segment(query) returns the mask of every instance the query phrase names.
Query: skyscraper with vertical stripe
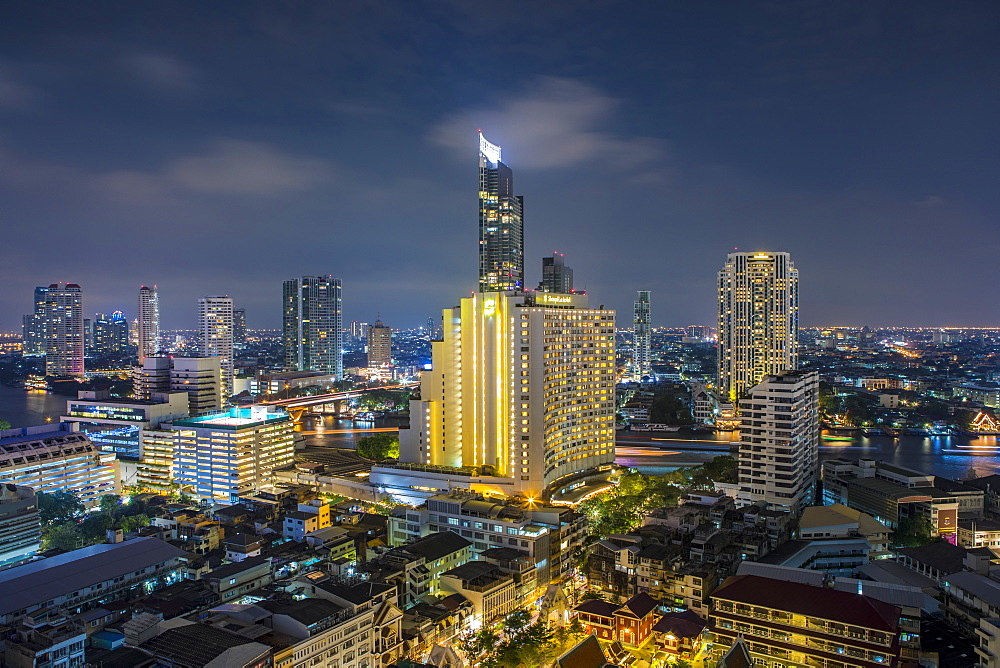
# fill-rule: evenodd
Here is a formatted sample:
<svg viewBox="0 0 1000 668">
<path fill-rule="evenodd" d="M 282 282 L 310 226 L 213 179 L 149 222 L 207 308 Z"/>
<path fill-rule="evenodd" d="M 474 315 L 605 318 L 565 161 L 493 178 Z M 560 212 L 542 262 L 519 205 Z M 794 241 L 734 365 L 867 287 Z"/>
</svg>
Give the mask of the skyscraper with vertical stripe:
<svg viewBox="0 0 1000 668">
<path fill-rule="evenodd" d="M 140 366 L 146 357 L 156 355 L 159 349 L 159 316 L 158 295 L 156 285 L 152 287 L 142 286 L 139 292 L 138 315 L 138 360 Z"/>
<path fill-rule="evenodd" d="M 512 170 L 501 161 L 501 148 L 487 141 L 480 132 L 479 166 L 480 170 L 479 205 L 480 232 L 479 265 L 479 292 L 499 292 L 522 291 L 524 287 L 523 214 L 523 198 L 513 194 L 513 181 Z"/>
<path fill-rule="evenodd" d="M 283 283 L 283 329 L 284 367 L 286 371 L 317 371 L 334 375 L 339 379 L 343 377 L 342 349 L 343 324 L 342 315 L 342 287 L 340 279 L 327 275 L 323 276 L 309 276 L 288 280 Z"/>
</svg>

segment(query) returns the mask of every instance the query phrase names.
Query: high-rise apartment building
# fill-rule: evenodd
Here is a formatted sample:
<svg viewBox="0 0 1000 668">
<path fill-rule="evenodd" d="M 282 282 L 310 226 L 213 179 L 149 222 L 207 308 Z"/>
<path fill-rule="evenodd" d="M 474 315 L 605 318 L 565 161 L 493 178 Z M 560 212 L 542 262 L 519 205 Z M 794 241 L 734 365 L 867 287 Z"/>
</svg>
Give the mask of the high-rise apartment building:
<svg viewBox="0 0 1000 668">
<path fill-rule="evenodd" d="M 369 326 L 367 332 L 368 362 L 369 366 L 377 365 L 388 366 L 392 364 L 392 329 L 384 325 L 379 318 L 374 324 Z"/>
<path fill-rule="evenodd" d="M 357 342 L 364 340 L 367 334 L 368 322 L 352 321 L 350 325 L 350 335 L 352 340 Z"/>
<path fill-rule="evenodd" d="M 102 313 L 95 314 L 91 327 L 91 343 L 90 352 L 95 355 L 120 355 L 128 351 L 129 328 L 127 319 L 121 311 L 116 311 L 110 315 Z"/>
<path fill-rule="evenodd" d="M 227 296 L 211 296 L 198 299 L 198 333 L 203 357 L 219 357 L 222 374 L 222 393 L 224 401 L 232 394 L 234 370 L 233 343 L 233 300 Z"/>
<path fill-rule="evenodd" d="M 198 497 L 225 503 L 236 503 L 238 497 L 269 484 L 273 469 L 292 464 L 294 452 L 294 433 L 292 418 L 285 411 L 273 412 L 266 406 L 250 406 L 194 418 L 173 421 L 168 427 L 175 432 L 172 476 L 175 481 Z"/>
<path fill-rule="evenodd" d="M 501 148 L 488 142 L 480 132 L 479 166 L 480 170 L 479 205 L 480 235 L 479 255 L 480 259 L 479 292 L 519 291 L 524 289 L 523 218 L 523 198 L 513 194 L 513 179 L 511 169 L 501 161 Z"/>
<path fill-rule="evenodd" d="M 738 500 L 745 505 L 766 501 L 768 506 L 797 513 L 804 507 L 815 503 L 816 485 L 819 474 L 818 449 L 820 434 L 818 399 L 819 375 L 813 371 L 800 370 L 766 377 L 751 389 L 740 403 L 739 489 Z"/>
<path fill-rule="evenodd" d="M 342 332 L 342 287 L 340 279 L 327 275 L 323 276 L 306 276 L 285 281 L 283 285 L 283 327 L 284 367 L 286 371 L 316 371 L 335 375 L 339 380 L 343 375 Z"/>
<path fill-rule="evenodd" d="M 463 298 L 459 307 L 444 310 L 443 340 L 432 342 L 433 370 L 423 373 L 420 399 L 411 401 L 411 427 L 400 431 L 401 461 L 432 467 L 477 467 L 479 475 L 505 479 L 494 486 L 508 495 L 519 494 L 532 498 L 558 494 L 607 469 L 614 460 L 614 365 L 614 311 L 588 308 L 587 295 L 492 293 Z"/>
<path fill-rule="evenodd" d="M 137 399 L 150 400 L 154 394 L 166 394 L 174 392 L 187 392 L 189 415 L 196 416 L 221 410 L 223 402 L 222 388 L 221 357 L 185 357 L 159 356 L 146 358 L 140 367 L 135 368 L 133 376 L 134 392 Z"/>
<path fill-rule="evenodd" d="M 633 334 L 633 364 L 634 372 L 640 376 L 648 376 L 652 373 L 651 360 L 651 314 L 650 291 L 637 291 L 637 299 L 634 303 Z"/>
<path fill-rule="evenodd" d="M 542 280 L 538 288 L 542 292 L 565 294 L 573 292 L 573 269 L 565 265 L 564 253 L 554 253 L 552 257 L 542 257 Z"/>
<path fill-rule="evenodd" d="M 234 320 L 234 345 L 240 347 L 245 347 L 247 342 L 246 312 L 245 308 L 235 308 L 233 312 Z"/>
<path fill-rule="evenodd" d="M 46 293 L 43 316 L 44 322 L 43 326 L 46 343 L 46 374 L 52 376 L 65 376 L 82 377 L 84 373 L 84 334 L 82 308 L 82 290 L 78 284 L 50 284 Z"/>
<path fill-rule="evenodd" d="M 718 388 L 721 395 L 735 401 L 767 375 L 779 374 L 796 369 L 798 364 L 797 344 L 798 328 L 798 274 L 787 252 L 731 252 L 718 276 Z"/>
<path fill-rule="evenodd" d="M 154 287 L 142 286 L 139 291 L 138 312 L 138 361 L 140 366 L 146 357 L 156 355 L 159 350 L 159 304 L 157 288 L 154 284 Z"/>
<path fill-rule="evenodd" d="M 45 306 L 49 288 L 40 286 L 34 289 L 34 308 L 33 313 L 23 317 L 22 339 L 23 343 L 22 352 L 25 356 L 39 357 L 46 355 L 47 343 L 45 331 Z"/>
</svg>

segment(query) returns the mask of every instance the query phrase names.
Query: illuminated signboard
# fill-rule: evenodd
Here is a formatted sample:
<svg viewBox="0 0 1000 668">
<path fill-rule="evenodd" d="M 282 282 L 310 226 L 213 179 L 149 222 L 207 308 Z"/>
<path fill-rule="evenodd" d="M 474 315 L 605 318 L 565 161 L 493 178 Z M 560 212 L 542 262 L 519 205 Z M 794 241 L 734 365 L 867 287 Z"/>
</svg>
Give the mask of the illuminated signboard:
<svg viewBox="0 0 1000 668">
<path fill-rule="evenodd" d="M 480 153 L 492 163 L 499 163 L 501 159 L 501 147 L 488 142 L 480 131 L 479 137 L 480 139 Z"/>
<path fill-rule="evenodd" d="M 582 295 L 554 294 L 549 293 L 535 293 L 535 305 L 548 305 L 569 306 L 586 307 L 586 297 Z"/>
</svg>

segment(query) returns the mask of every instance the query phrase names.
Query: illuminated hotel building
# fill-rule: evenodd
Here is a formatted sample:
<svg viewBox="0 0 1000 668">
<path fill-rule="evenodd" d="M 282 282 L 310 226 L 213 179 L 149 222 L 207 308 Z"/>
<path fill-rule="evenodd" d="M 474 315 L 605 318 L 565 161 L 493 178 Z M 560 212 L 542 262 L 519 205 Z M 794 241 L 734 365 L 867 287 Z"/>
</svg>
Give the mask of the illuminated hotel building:
<svg viewBox="0 0 1000 668">
<path fill-rule="evenodd" d="M 314 371 L 335 375 L 337 379 L 343 378 L 342 331 L 342 281 L 329 275 L 319 276 L 309 276 L 283 281 L 283 327 L 284 371 Z"/>
<path fill-rule="evenodd" d="M 60 377 L 67 376 L 82 377 L 84 373 L 84 333 L 82 309 L 82 290 L 78 284 L 51 284 L 46 292 L 43 313 L 46 344 L 46 375 Z"/>
<path fill-rule="evenodd" d="M 171 465 L 173 479 L 182 489 L 200 498 L 226 503 L 236 503 L 238 497 L 271 483 L 272 470 L 293 464 L 294 446 L 293 420 L 285 411 L 269 412 L 269 407 L 256 405 L 246 408 L 233 408 L 228 411 L 199 417 L 173 421 L 168 427 L 174 432 L 174 446 Z M 162 461 L 170 460 L 169 454 L 161 451 L 155 455 Z"/>
<path fill-rule="evenodd" d="M 461 300 L 460 307 L 444 310 L 442 341 L 432 341 L 433 370 L 423 373 L 419 399 L 411 401 L 411 428 L 400 430 L 401 460 L 427 472 L 463 469 L 483 479 L 466 483 L 469 488 L 535 498 L 558 495 L 607 470 L 614 460 L 614 363 L 614 311 L 588 308 L 586 294 L 514 293 L 485 292 Z M 434 483 L 420 483 L 421 474 L 409 469 L 411 484 L 432 490 Z M 406 482 L 385 478 L 387 488 Z"/>
<path fill-rule="evenodd" d="M 234 361 L 233 338 L 233 300 L 227 296 L 211 296 L 198 299 L 198 333 L 200 340 L 202 356 L 219 358 L 222 375 L 222 396 L 224 401 L 232 394 Z"/>
<path fill-rule="evenodd" d="M 511 169 L 501 161 L 501 148 L 490 143 L 480 134 L 479 166 L 480 170 L 479 205 L 480 239 L 479 255 L 480 259 L 479 292 L 519 291 L 524 289 L 523 222 L 523 198 L 513 194 L 513 179 Z"/>
<path fill-rule="evenodd" d="M 138 315 L 138 359 L 140 366 L 146 357 L 155 355 L 159 349 L 159 306 L 157 289 L 155 285 L 152 287 L 142 286 L 139 292 Z"/>
<path fill-rule="evenodd" d="M 633 334 L 633 366 L 636 374 L 640 376 L 648 376 L 652 374 L 651 361 L 651 314 L 650 291 L 637 291 L 637 299 L 634 303 Z"/>
<path fill-rule="evenodd" d="M 765 377 L 796 369 L 798 365 L 797 341 L 798 331 L 798 274 L 787 252 L 732 252 L 718 275 L 718 390 L 723 396 L 735 401 Z"/>
<path fill-rule="evenodd" d="M 819 377 L 815 371 L 800 370 L 766 377 L 748 391 L 748 396 L 739 402 L 741 424 L 738 463 L 739 482 L 738 503 L 747 505 L 764 502 L 770 507 L 795 513 L 816 502 L 816 485 L 819 473 L 818 452 L 820 433 L 818 398 Z"/>
</svg>

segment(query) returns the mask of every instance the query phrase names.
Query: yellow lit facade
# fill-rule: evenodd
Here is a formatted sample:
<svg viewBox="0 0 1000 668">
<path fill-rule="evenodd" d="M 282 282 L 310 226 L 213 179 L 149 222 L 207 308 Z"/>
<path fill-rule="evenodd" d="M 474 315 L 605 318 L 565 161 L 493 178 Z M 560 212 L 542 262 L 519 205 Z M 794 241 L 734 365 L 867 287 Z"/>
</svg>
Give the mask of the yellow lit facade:
<svg viewBox="0 0 1000 668">
<path fill-rule="evenodd" d="M 798 274 L 787 252 L 734 252 L 728 254 L 727 262 L 718 275 L 719 303 L 718 325 L 719 335 L 718 390 L 731 401 L 737 400 L 766 376 L 779 374 L 797 369 L 798 301 Z"/>
<path fill-rule="evenodd" d="M 463 299 L 457 308 L 444 310 L 442 340 L 432 343 L 433 369 L 423 374 L 420 399 L 411 402 L 411 427 L 401 431 L 401 461 L 429 466 L 476 467 L 480 475 L 512 479 L 514 492 L 530 498 L 542 498 L 614 462 L 614 311 L 588 308 L 586 295 L 526 294 L 488 291 Z"/>
</svg>

